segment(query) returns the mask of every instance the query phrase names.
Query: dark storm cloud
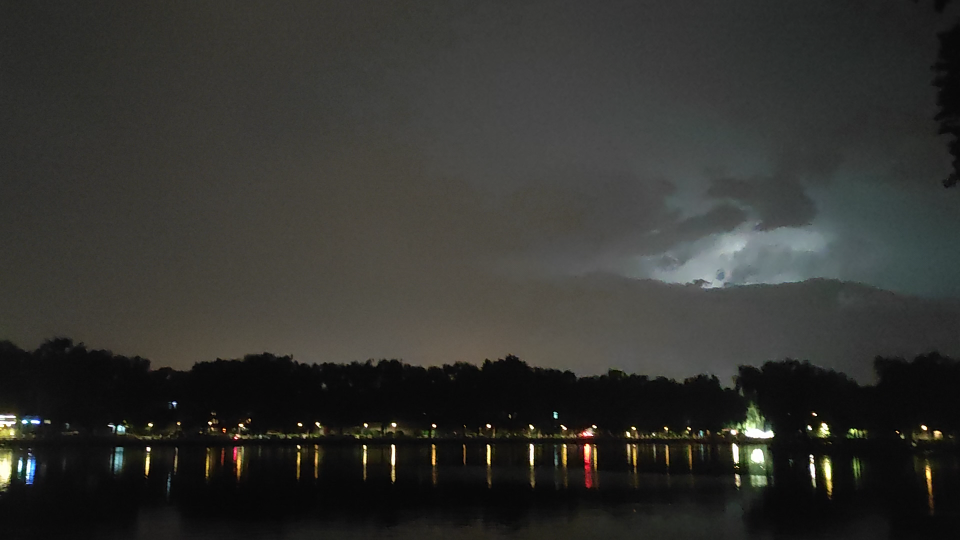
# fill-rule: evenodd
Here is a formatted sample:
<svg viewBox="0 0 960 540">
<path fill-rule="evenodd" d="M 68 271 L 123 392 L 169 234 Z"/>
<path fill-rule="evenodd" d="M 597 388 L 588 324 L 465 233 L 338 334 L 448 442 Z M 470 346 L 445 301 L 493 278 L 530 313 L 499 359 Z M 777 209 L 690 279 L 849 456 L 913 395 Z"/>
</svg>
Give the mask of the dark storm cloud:
<svg viewBox="0 0 960 540">
<path fill-rule="evenodd" d="M 806 193 L 803 186 L 796 179 L 786 178 L 767 178 L 748 180 L 729 178 L 714 180 L 708 191 L 709 196 L 728 199 L 744 204 L 756 212 L 758 221 L 757 229 L 762 231 L 785 227 L 801 227 L 811 223 L 816 214 L 816 205 Z"/>
<path fill-rule="evenodd" d="M 3 3 L 0 9 L 0 335 L 28 346 L 56 333 L 183 367 L 198 360 L 268 349 L 321 361 L 398 355 L 415 362 L 468 361 L 514 352 L 537 363 L 597 372 L 612 364 L 648 372 L 729 371 L 735 363 L 794 355 L 838 363 L 883 352 L 952 346 L 953 306 L 905 297 L 872 312 L 838 302 L 834 282 L 707 290 L 622 277 L 713 281 L 719 269 L 728 283 L 765 283 L 824 277 L 854 280 L 932 297 L 960 294 L 949 272 L 957 263 L 957 201 L 925 191 L 950 162 L 934 132 L 930 70 L 940 18 L 905 1 L 772 3 L 757 1 L 722 3 L 611 2 L 607 3 L 369 2 L 82 4 Z"/>
</svg>

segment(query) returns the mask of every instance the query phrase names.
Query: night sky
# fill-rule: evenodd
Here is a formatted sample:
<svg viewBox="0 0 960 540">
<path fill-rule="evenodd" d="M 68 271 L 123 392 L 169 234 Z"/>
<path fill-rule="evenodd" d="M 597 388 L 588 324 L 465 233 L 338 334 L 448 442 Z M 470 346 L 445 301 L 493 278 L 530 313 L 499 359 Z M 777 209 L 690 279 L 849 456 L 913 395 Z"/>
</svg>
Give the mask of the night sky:
<svg viewBox="0 0 960 540">
<path fill-rule="evenodd" d="M 30 348 L 56 335 L 178 368 L 265 350 L 310 362 L 398 358 L 425 365 L 517 355 L 531 364 L 593 374 L 612 368 L 676 378 L 710 371 L 728 382 L 737 364 L 794 357 L 837 368 L 868 382 L 876 354 L 960 353 L 960 192 L 939 185 L 951 168 L 945 139 L 936 135 L 933 72 L 938 32 L 956 20 L 958 6 L 943 14 L 907 0 L 747 0 L 724 2 L 151 2 L 0 2 L 0 337 Z"/>
</svg>

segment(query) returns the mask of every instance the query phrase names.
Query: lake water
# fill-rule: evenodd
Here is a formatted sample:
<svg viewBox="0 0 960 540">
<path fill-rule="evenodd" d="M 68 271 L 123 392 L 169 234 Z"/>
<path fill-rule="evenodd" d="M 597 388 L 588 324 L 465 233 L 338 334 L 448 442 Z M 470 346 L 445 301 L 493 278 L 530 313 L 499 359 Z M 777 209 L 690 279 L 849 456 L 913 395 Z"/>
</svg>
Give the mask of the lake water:
<svg viewBox="0 0 960 540">
<path fill-rule="evenodd" d="M 960 538 L 960 463 L 955 453 L 887 456 L 816 455 L 773 452 L 765 446 L 602 443 L 598 444 L 454 443 L 368 443 L 365 447 L 359 443 L 334 445 L 117 448 L 0 448 L 0 538 L 232 539 L 454 539 L 507 538 L 511 539 L 742 538 Z"/>
</svg>

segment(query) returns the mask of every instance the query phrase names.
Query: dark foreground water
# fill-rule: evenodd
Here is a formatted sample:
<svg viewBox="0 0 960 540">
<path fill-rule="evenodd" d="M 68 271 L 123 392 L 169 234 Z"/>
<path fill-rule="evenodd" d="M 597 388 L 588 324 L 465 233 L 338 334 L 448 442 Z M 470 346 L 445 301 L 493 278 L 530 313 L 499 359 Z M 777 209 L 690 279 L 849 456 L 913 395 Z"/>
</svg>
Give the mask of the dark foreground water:
<svg viewBox="0 0 960 540">
<path fill-rule="evenodd" d="M 765 446 L 630 444 L 470 444 L 451 443 L 357 444 L 332 445 L 215 447 L 93 448 L 0 448 L 0 538 L 244 539 L 249 538 L 291 539 L 382 538 L 405 539 L 509 538 L 513 539 L 738 538 L 960 538 L 960 466 L 956 454 L 862 456 L 773 453 Z"/>
</svg>

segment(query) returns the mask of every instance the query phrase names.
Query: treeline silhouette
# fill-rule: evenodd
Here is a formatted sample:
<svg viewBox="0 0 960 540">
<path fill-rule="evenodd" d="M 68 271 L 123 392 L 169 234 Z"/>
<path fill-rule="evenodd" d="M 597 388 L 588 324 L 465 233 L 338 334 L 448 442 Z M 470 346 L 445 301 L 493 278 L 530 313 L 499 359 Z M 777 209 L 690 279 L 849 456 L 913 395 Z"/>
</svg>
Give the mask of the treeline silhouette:
<svg viewBox="0 0 960 540">
<path fill-rule="evenodd" d="M 740 366 L 735 388 L 724 388 L 715 376 L 699 375 L 682 381 L 611 371 L 604 375 L 579 377 L 569 371 L 531 367 L 513 355 L 476 365 L 462 362 L 434 367 L 411 366 L 396 360 L 311 364 L 267 353 L 246 356 L 242 359 L 199 362 L 186 372 L 169 368 L 151 369 L 149 360 L 89 349 L 68 339 L 51 339 L 33 351 L 26 351 L 9 342 L 0 342 L 0 411 L 39 416 L 81 431 L 102 430 L 108 423 L 129 425 L 135 432 L 152 422 L 157 433 L 181 422 L 180 431 L 192 434 L 205 429 L 213 411 L 220 425 L 233 427 L 242 422 L 254 434 L 273 430 L 294 432 L 298 423 L 311 427 L 316 421 L 334 433 L 366 423 L 386 425 L 394 421 L 410 430 L 427 430 L 435 423 L 440 431 L 475 433 L 489 422 L 502 433 L 521 433 L 532 423 L 540 433 L 559 433 L 561 424 L 575 431 L 597 423 L 602 432 L 617 433 L 636 427 L 639 432 L 662 432 L 665 426 L 675 433 L 714 431 L 745 421 L 749 403 L 755 403 L 779 437 L 808 437 L 810 423 L 827 422 L 833 434 L 843 436 L 850 427 L 895 437 L 895 430 L 909 432 L 924 424 L 948 434 L 960 428 L 960 363 L 933 353 L 908 361 L 897 358 L 876 358 L 877 384 L 863 387 L 842 373 L 793 360 L 766 363 L 760 367 Z"/>
</svg>

